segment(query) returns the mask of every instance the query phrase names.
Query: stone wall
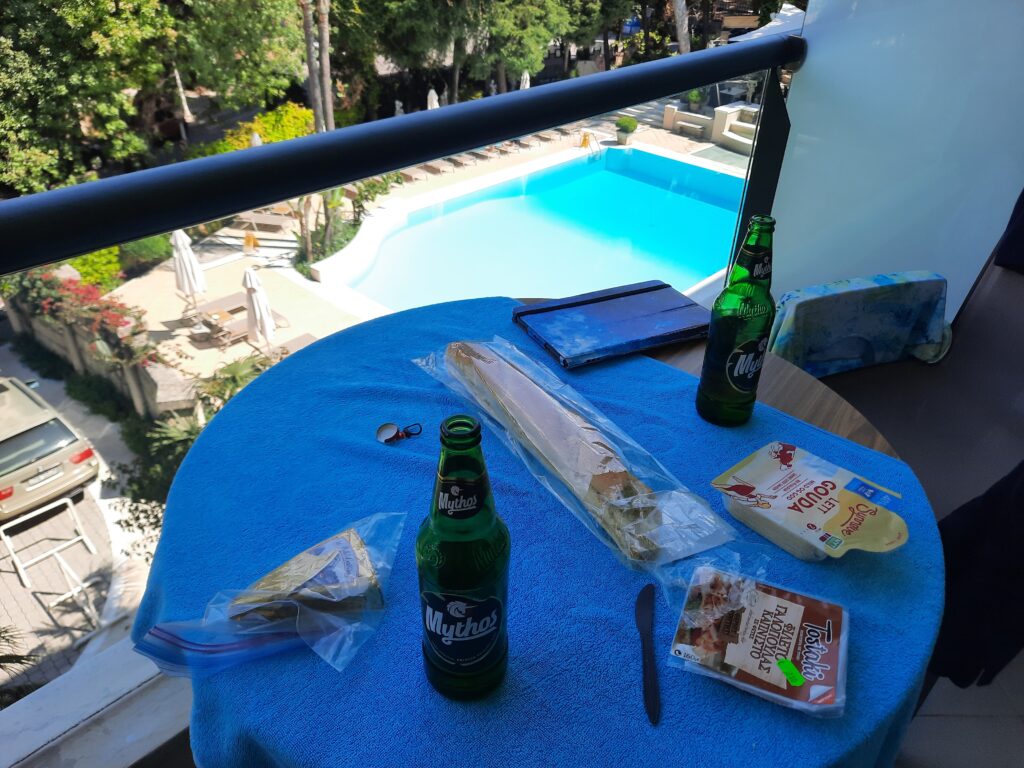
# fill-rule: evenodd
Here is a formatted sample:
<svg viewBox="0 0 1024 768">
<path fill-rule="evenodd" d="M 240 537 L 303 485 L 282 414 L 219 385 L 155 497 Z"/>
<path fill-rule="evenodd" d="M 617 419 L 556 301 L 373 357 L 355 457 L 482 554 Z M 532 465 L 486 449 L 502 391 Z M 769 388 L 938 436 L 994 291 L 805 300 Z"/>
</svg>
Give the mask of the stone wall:
<svg viewBox="0 0 1024 768">
<path fill-rule="evenodd" d="M 63 323 L 46 317 L 30 316 L 13 300 L 8 300 L 6 308 L 14 331 L 28 335 L 45 348 L 69 362 L 78 373 L 99 376 L 110 382 L 131 403 L 138 414 L 144 417 L 157 417 L 169 412 L 190 410 L 195 407 L 196 399 L 192 381 L 173 368 L 157 363 L 127 367 L 110 363 L 97 357 L 90 347 L 92 339 L 87 328 L 70 327 Z"/>
</svg>

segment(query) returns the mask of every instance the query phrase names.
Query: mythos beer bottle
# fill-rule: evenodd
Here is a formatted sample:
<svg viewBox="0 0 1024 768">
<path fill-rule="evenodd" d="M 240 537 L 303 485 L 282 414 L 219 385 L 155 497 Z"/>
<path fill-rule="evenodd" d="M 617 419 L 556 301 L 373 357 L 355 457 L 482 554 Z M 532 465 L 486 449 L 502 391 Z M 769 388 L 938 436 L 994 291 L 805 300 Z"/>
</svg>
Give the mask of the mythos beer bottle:
<svg viewBox="0 0 1024 768">
<path fill-rule="evenodd" d="M 752 216 L 745 238 L 728 276 L 726 286 L 713 304 L 708 338 L 696 400 L 697 411 L 706 421 L 725 426 L 741 425 L 748 420 L 753 410 L 760 373 L 764 362 L 775 313 L 775 303 L 770 292 L 772 265 L 772 242 L 775 220 L 768 216 Z"/>
<path fill-rule="evenodd" d="M 474 418 L 458 414 L 443 421 L 440 432 L 441 450 L 429 516 L 420 525 L 416 543 L 423 637 L 422 645 L 426 675 L 432 686 L 447 697 L 464 699 L 482 696 L 496 687 L 503 678 L 507 662 L 507 578 L 510 550 L 510 532 L 496 512 L 481 447 L 480 425 Z"/>
</svg>

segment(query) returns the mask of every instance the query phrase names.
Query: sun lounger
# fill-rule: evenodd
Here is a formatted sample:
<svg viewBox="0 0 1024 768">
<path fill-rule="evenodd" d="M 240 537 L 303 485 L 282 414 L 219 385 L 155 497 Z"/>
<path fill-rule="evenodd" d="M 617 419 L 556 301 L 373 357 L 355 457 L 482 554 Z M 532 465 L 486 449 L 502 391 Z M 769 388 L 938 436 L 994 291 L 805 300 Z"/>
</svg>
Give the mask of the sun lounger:
<svg viewBox="0 0 1024 768">
<path fill-rule="evenodd" d="M 423 180 L 427 178 L 428 174 L 419 168 L 407 168 L 400 171 L 400 175 L 405 182 L 414 182 Z"/>
<path fill-rule="evenodd" d="M 481 160 L 489 160 L 500 156 L 500 153 L 495 149 L 491 147 L 488 147 L 470 151 L 468 154 Z"/>
<path fill-rule="evenodd" d="M 446 158 L 447 161 L 459 167 L 464 167 L 474 165 L 477 163 L 478 159 L 471 154 L 460 154 Z"/>
<path fill-rule="evenodd" d="M 435 160 L 428 163 L 424 163 L 419 167 L 435 175 L 439 175 L 445 173 L 450 173 L 454 171 L 455 167 L 453 164 L 444 160 Z"/>
<path fill-rule="evenodd" d="M 238 229 L 281 233 L 291 229 L 296 222 L 293 217 L 270 213 L 259 213 L 250 211 L 236 215 L 234 219 Z"/>
<path fill-rule="evenodd" d="M 541 132 L 533 135 L 542 142 L 546 143 L 554 141 L 557 137 L 554 133 L 548 132 Z"/>
<path fill-rule="evenodd" d="M 529 136 L 518 139 L 516 143 L 520 146 L 524 148 L 533 148 L 539 146 L 540 142 L 539 140 L 531 136 Z"/>
</svg>

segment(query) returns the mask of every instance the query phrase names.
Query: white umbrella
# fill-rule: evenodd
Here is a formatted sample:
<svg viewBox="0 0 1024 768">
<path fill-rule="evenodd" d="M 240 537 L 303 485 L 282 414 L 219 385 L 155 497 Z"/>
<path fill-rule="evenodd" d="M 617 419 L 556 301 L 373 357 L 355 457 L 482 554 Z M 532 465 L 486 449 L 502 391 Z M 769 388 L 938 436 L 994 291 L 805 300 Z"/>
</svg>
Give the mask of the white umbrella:
<svg viewBox="0 0 1024 768">
<path fill-rule="evenodd" d="M 264 288 L 254 269 L 250 267 L 245 270 L 243 281 L 243 286 L 246 290 L 247 330 L 250 340 L 255 342 L 258 337 L 264 339 L 269 349 L 276 331 L 276 324 Z"/>
<path fill-rule="evenodd" d="M 438 96 L 434 88 L 430 88 L 427 95 L 427 109 L 430 110 L 438 108 L 440 107 Z"/>
<path fill-rule="evenodd" d="M 262 138 L 259 133 L 254 131 L 251 135 L 250 142 L 250 147 L 255 147 L 262 146 L 263 142 Z"/>
<path fill-rule="evenodd" d="M 522 74 L 519 88 L 521 90 L 530 88 L 530 75 L 528 71 L 524 70 Z"/>
<path fill-rule="evenodd" d="M 192 249 L 190 240 L 183 230 L 179 229 L 173 232 L 170 238 L 172 247 L 176 286 L 179 291 L 196 303 L 196 295 L 207 291 L 207 286 L 204 274 Z"/>
</svg>

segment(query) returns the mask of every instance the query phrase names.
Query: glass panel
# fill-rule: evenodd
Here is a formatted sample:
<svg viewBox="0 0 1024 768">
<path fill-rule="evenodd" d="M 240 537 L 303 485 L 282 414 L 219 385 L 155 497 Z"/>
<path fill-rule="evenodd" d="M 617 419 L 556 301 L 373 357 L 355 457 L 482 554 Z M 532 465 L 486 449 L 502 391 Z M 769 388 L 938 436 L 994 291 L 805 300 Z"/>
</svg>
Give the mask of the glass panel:
<svg viewBox="0 0 1024 768">
<path fill-rule="evenodd" d="M 530 298 L 560 297 L 648 280 L 663 280 L 703 301 L 713 298 L 730 255 L 755 135 L 763 77 L 762 73 L 675 95 L 345 185 L 3 278 L 6 319 L 0 364 L 5 376 L 39 380 L 38 394 L 78 433 L 94 444 L 104 484 L 93 482 L 75 506 L 98 553 L 78 544 L 61 552 L 78 576 L 98 578 L 86 591 L 99 610 L 121 552 L 144 565 L 155 547 L 170 482 L 189 447 L 211 418 L 253 378 L 314 341 L 381 315 L 437 302 L 496 295 Z M 20 649 L 37 654 L 42 664 L 2 673 L 13 685 L 42 683 L 68 668 L 95 625 L 70 601 L 53 618 L 9 570 L 0 570 L 0 583 L 23 605 Z M 16 545 L 38 554 L 75 535 L 71 519 L 57 515 L 16 529 Z M 33 578 L 64 586 L 58 564 L 51 559 L 30 567 Z M 53 499 L 75 490 L 58 479 L 45 485 Z M 249 295 L 256 280 L 267 302 L 256 314 Z M 0 501 L 0 523 L 11 518 L 4 512 L 22 491 L 15 489 L 13 498 Z"/>
</svg>

